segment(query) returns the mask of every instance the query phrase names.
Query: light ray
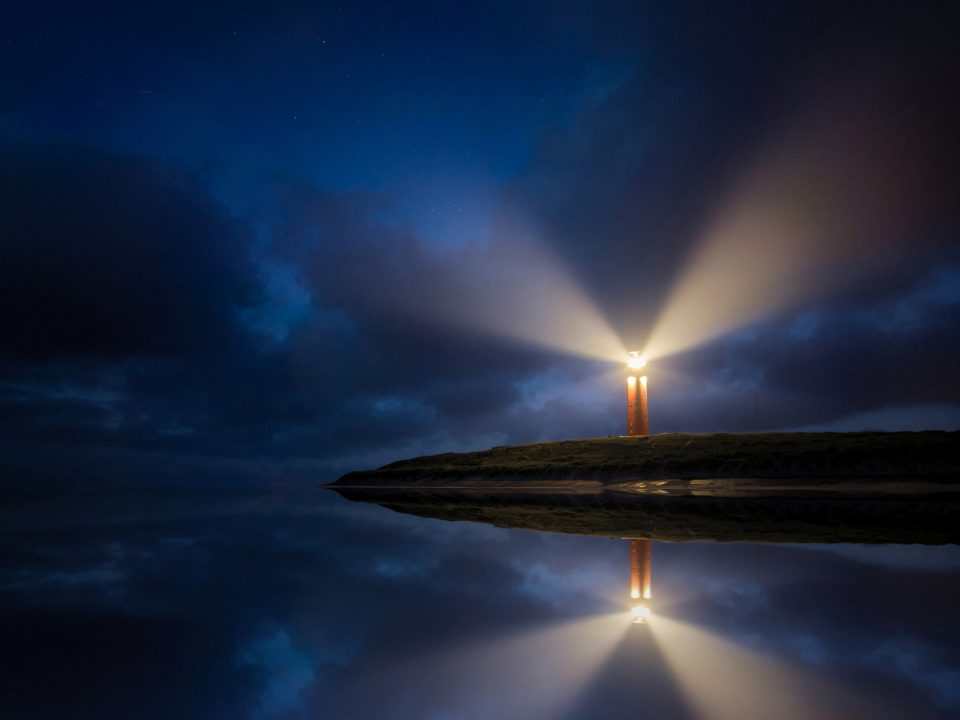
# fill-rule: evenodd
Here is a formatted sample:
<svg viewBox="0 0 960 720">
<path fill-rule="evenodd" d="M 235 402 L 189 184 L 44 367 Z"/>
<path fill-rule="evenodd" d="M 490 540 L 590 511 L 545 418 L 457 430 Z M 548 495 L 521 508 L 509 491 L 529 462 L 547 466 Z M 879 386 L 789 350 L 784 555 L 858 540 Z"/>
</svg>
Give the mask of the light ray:
<svg viewBox="0 0 960 720">
<path fill-rule="evenodd" d="M 447 320 L 473 327 L 520 342 L 545 347 L 581 357 L 621 362 L 627 350 L 602 313 L 578 286 L 560 262 L 530 230 L 515 225 L 500 229 L 509 239 L 500 241 L 485 249 L 459 281 L 457 291 L 441 306 L 433 309 Z"/>
<path fill-rule="evenodd" d="M 525 344 L 547 348 L 576 356 L 618 362 L 627 354 L 622 342 L 605 317 L 579 286 L 562 263 L 540 238 L 537 230 L 517 215 L 505 211 L 495 220 L 488 242 L 469 244 L 452 249 L 420 248 L 420 261 L 429 272 L 409 276 L 398 270 L 382 277 L 369 279 L 370 297 L 380 303 L 388 304 L 390 310 L 431 322 L 466 328 Z M 402 269 L 404 259 L 397 262 Z"/>
<path fill-rule="evenodd" d="M 917 251 L 909 231 L 923 211 L 922 172 L 901 127 L 889 122 L 888 98 L 848 96 L 811 98 L 811 111 L 790 118 L 776 135 L 759 148 L 755 161 L 719 206 L 657 319 L 644 352 L 650 358 L 659 358 L 692 348 L 776 314 L 847 289 L 853 282 L 882 274 Z"/>
<path fill-rule="evenodd" d="M 775 718 L 779 720 L 864 720 L 891 717 L 890 713 L 863 699 L 856 697 L 818 673 L 790 665 L 737 644 L 694 626 L 659 615 L 651 620 L 649 626 L 674 677 L 700 718 L 707 720 L 742 720 L 746 718 Z"/>
<path fill-rule="evenodd" d="M 614 650 L 631 624 L 625 613 L 619 612 L 576 620 L 486 642 L 462 649 L 447 649 L 439 654 L 407 664 L 403 672 L 414 681 L 391 685 L 410 688 L 416 680 L 429 678 L 432 699 L 454 717 L 464 720 L 486 720 L 491 717 L 509 720 L 553 720 L 564 716 L 564 711 L 572 706 Z"/>
</svg>

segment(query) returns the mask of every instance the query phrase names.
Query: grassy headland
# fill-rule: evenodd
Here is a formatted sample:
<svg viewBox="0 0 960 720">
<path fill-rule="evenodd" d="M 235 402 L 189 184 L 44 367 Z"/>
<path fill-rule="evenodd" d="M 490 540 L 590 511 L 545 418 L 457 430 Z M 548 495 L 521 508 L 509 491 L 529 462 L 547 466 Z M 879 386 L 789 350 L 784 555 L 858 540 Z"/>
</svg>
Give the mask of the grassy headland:
<svg viewBox="0 0 960 720">
<path fill-rule="evenodd" d="M 431 487 L 610 485 L 653 480 L 679 480 L 700 478 L 799 479 L 824 483 L 855 480 L 886 480 L 960 483 L 960 432 L 927 431 L 915 432 L 684 434 L 664 434 L 645 437 L 616 437 L 502 446 L 479 452 L 439 454 L 398 461 L 376 469 L 348 473 L 335 482 L 336 486 Z"/>
</svg>

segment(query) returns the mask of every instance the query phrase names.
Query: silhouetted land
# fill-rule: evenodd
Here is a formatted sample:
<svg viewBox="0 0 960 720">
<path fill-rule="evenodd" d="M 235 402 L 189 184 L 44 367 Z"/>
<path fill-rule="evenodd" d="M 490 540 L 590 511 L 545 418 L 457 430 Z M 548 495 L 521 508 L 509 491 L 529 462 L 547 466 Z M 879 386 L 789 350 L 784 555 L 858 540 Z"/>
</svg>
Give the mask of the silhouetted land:
<svg viewBox="0 0 960 720">
<path fill-rule="evenodd" d="M 577 440 L 497 447 L 481 452 L 438 454 L 394 462 L 377 469 L 349 473 L 338 480 L 336 485 L 415 486 L 465 486 L 474 487 L 547 485 L 572 488 L 652 481 L 731 478 L 746 479 L 801 479 L 818 485 L 840 481 L 883 481 L 960 483 L 960 432 L 925 431 L 919 432 L 688 434 L 667 434 L 644 437 L 620 437 Z"/>
<path fill-rule="evenodd" d="M 581 440 L 495 448 L 483 452 L 435 455 L 396 462 L 375 470 L 349 473 L 330 486 L 348 499 L 379 504 L 394 511 L 447 520 L 469 520 L 504 527 L 577 534 L 648 538 L 667 541 L 694 540 L 781 542 L 960 543 L 960 432 L 861 433 L 787 433 L 679 435 Z"/>
</svg>

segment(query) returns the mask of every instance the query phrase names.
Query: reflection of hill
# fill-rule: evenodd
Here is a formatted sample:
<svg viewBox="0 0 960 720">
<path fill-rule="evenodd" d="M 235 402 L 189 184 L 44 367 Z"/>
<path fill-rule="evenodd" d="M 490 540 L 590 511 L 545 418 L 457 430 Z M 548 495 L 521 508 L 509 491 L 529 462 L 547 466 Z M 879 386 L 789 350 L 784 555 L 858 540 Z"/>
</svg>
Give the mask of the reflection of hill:
<svg viewBox="0 0 960 720">
<path fill-rule="evenodd" d="M 498 447 L 483 452 L 439 454 L 395 462 L 378 469 L 349 473 L 336 482 L 340 485 L 377 485 L 424 486 L 559 485 L 574 482 L 590 485 L 626 483 L 663 479 L 720 478 L 804 478 L 810 483 L 832 479 L 855 478 L 860 482 L 897 478 L 907 482 L 923 480 L 960 484 L 960 432 L 929 431 L 910 433 L 768 433 L 685 435 L 678 434 L 581 440 Z"/>
<path fill-rule="evenodd" d="M 398 512 L 447 520 L 469 520 L 504 527 L 576 534 L 644 538 L 671 541 L 836 542 L 871 543 L 960 543 L 960 494 L 953 492 L 889 495 L 880 493 L 822 492 L 807 489 L 776 496 L 765 491 L 759 496 L 751 496 L 742 485 L 736 494 L 696 495 L 679 491 L 662 494 L 610 490 L 586 493 L 457 490 L 447 489 L 334 488 L 347 499 L 378 504 Z"/>
</svg>

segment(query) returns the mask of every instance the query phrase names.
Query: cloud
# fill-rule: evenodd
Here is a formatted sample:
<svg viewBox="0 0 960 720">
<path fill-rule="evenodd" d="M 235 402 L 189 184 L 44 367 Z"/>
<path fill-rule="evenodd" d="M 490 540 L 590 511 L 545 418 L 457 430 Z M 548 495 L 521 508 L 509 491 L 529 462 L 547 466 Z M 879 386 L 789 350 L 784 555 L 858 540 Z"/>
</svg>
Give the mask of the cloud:
<svg viewBox="0 0 960 720">
<path fill-rule="evenodd" d="M 257 302 L 258 283 L 249 258 L 249 237 L 242 225 L 231 221 L 192 179 L 162 164 L 74 146 L 6 142 L 0 146 L 0 188 L 4 258 L 0 288 L 0 330 L 5 338 L 3 356 L 41 360 L 69 357 L 121 358 L 139 355 L 161 355 L 210 350 L 236 343 L 236 312 Z"/>
<path fill-rule="evenodd" d="M 71 146 L 5 147 L 5 242 L 10 260 L 0 271 L 5 303 L 0 322 L 8 340 L 0 357 L 8 372 L 0 389 L 0 418 L 22 449 L 7 456 L 5 475 L 30 475 L 43 446 L 57 448 L 44 458 L 49 473 L 129 474 L 136 453 L 154 456 L 150 473 L 180 473 L 190 459 L 234 472 L 230 457 L 329 462 L 367 450 L 413 444 L 428 448 L 499 430 L 498 416 L 521 398 L 516 383 L 550 364 L 544 353 L 492 340 L 485 331 L 419 321 L 416 316 L 391 314 L 391 298 L 424 289 L 422 304 L 443 302 L 443 288 L 432 287 L 434 274 L 457 259 L 435 259 L 398 225 L 379 218 L 379 205 L 310 188 L 289 205 L 266 253 L 243 224 L 214 202 L 196 179 L 150 161 Z M 299 289 L 276 297 L 276 269 Z M 297 223 L 306 223 L 320 239 L 291 236 Z M 291 297 L 300 309 L 290 314 L 281 305 Z"/>
<path fill-rule="evenodd" d="M 260 705 L 254 718 L 282 717 L 299 706 L 302 696 L 315 681 L 317 663 L 304 651 L 295 647 L 288 632 L 282 628 L 274 628 L 270 634 L 253 639 L 241 653 L 241 664 L 253 666 L 262 678 L 263 690 L 260 696 Z"/>
</svg>

